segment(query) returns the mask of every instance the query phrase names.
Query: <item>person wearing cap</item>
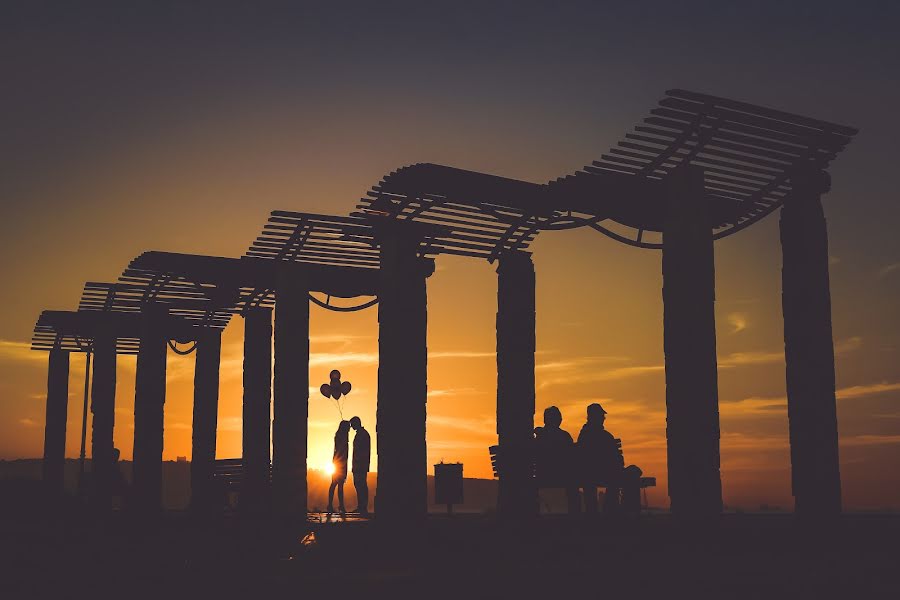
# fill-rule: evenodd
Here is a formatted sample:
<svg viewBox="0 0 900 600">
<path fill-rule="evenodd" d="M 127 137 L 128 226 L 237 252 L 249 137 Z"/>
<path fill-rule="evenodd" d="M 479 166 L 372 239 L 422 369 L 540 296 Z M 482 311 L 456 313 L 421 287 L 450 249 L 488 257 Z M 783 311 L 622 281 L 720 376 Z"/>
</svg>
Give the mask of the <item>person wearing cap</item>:
<svg viewBox="0 0 900 600">
<path fill-rule="evenodd" d="M 578 497 L 578 487 L 574 477 L 576 473 L 575 465 L 576 459 L 575 447 L 571 435 L 560 427 L 562 420 L 561 410 L 554 406 L 549 406 L 543 413 L 544 426 L 535 428 L 535 476 L 539 484 L 548 487 L 564 487 L 566 490 L 569 513 L 576 514 L 580 512 L 580 501 Z"/>
<path fill-rule="evenodd" d="M 580 459 L 582 486 L 586 513 L 594 515 L 597 511 L 597 501 L 598 497 L 597 482 L 608 483 L 604 500 L 604 513 L 613 513 L 618 507 L 619 485 L 624 468 L 624 460 L 619 443 L 613 435 L 604 428 L 606 412 L 599 403 L 592 403 L 587 408 L 587 421 L 578 435 L 577 448 Z"/>
</svg>

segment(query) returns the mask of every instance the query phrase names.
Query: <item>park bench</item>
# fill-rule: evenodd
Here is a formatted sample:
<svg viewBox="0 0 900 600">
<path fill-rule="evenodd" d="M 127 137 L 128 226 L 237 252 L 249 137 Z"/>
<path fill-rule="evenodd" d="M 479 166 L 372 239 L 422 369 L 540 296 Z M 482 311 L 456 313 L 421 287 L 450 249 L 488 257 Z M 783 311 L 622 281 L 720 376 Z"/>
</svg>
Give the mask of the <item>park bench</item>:
<svg viewBox="0 0 900 600">
<path fill-rule="evenodd" d="M 534 457 L 532 457 L 531 468 L 531 475 L 534 479 L 536 489 L 542 489 L 576 487 L 580 487 L 579 482 L 573 481 L 565 481 L 564 478 L 558 477 L 540 479 L 536 477 Z M 500 479 L 502 476 L 502 453 L 499 445 L 494 445 L 489 447 L 490 454 L 494 478 Z M 656 486 L 656 477 L 641 477 L 639 481 L 639 488 L 642 490 L 644 498 L 644 505 L 646 508 L 646 488 Z M 591 482 L 599 488 L 608 488 L 610 482 L 602 481 Z M 621 451 L 621 440 L 616 438 L 617 447 Z"/>
<path fill-rule="evenodd" d="M 240 492 L 241 487 L 244 475 L 243 458 L 231 458 L 229 459 L 219 459 L 215 460 L 213 475 L 213 481 L 216 488 L 221 495 L 223 505 L 229 509 L 233 509 L 236 506 L 233 500 Z M 271 483 L 271 463 L 270 461 L 268 472 L 268 479 Z"/>
</svg>

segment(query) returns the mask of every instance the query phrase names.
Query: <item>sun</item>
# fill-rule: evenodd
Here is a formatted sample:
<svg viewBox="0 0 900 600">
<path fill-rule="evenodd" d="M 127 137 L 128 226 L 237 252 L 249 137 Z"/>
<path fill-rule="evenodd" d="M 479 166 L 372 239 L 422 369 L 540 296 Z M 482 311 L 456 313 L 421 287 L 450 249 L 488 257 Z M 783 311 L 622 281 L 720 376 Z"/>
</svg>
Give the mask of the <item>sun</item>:
<svg viewBox="0 0 900 600">
<path fill-rule="evenodd" d="M 325 474 L 330 476 L 334 474 L 335 470 L 335 467 L 332 461 L 328 463 L 324 464 L 322 469 Z"/>
</svg>

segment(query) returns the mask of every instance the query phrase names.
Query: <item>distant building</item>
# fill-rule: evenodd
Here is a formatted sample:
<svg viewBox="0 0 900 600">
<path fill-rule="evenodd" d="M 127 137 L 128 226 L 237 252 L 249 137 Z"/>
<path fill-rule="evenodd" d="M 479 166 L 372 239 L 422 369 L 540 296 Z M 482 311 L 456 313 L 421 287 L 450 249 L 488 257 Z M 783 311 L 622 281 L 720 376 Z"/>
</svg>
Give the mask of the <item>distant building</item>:
<svg viewBox="0 0 900 600">
<path fill-rule="evenodd" d="M 179 463 L 186 463 L 187 461 L 186 456 L 177 456 L 176 462 Z"/>
</svg>

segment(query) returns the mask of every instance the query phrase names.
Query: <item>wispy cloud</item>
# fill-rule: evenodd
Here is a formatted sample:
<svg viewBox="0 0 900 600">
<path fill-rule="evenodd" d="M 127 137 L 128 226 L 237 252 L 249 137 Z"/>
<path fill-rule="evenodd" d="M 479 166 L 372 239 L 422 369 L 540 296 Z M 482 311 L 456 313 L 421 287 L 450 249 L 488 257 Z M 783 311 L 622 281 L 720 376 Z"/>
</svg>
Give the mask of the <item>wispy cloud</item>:
<svg viewBox="0 0 900 600">
<path fill-rule="evenodd" d="M 728 313 L 726 318 L 728 323 L 731 325 L 732 329 L 731 334 L 738 333 L 745 330 L 748 325 L 747 315 L 744 313 L 738 312 Z"/>
<path fill-rule="evenodd" d="M 354 334 L 318 334 L 310 336 L 310 343 L 347 343 L 360 340 L 369 339 L 371 336 L 358 335 Z"/>
<path fill-rule="evenodd" d="M 900 444 L 900 435 L 888 435 L 865 434 L 856 436 L 845 437 L 840 440 L 840 445 L 847 446 L 866 446 L 890 444 Z"/>
<path fill-rule="evenodd" d="M 462 417 L 435 415 L 429 415 L 427 421 L 428 427 L 446 428 L 463 431 L 473 434 L 477 434 L 484 437 L 490 437 L 494 436 L 496 427 L 496 420 L 494 416 L 478 415 L 471 417 Z"/>
<path fill-rule="evenodd" d="M 896 262 L 887 265 L 881 268 L 878 272 L 878 277 L 881 278 L 885 277 L 894 272 L 900 269 L 900 262 Z"/>
<path fill-rule="evenodd" d="M 738 352 L 718 357 L 718 364 L 719 368 L 730 368 L 739 366 L 774 363 L 784 361 L 784 355 L 783 351 L 769 352 L 771 351 L 752 351 L 750 352 Z"/>
<path fill-rule="evenodd" d="M 40 362 L 46 362 L 47 358 L 46 352 L 32 351 L 30 343 L 5 340 L 0 339 L 0 359 L 17 361 Z"/>
<path fill-rule="evenodd" d="M 482 393 L 475 388 L 451 388 L 447 389 L 429 389 L 426 396 L 430 399 L 452 397 L 456 396 L 477 394 Z"/>
<path fill-rule="evenodd" d="M 631 359 L 624 356 L 589 356 L 587 357 L 576 357 L 571 359 L 551 361 L 537 364 L 535 367 L 536 371 L 557 371 L 572 370 L 614 362 L 625 362 Z"/>
<path fill-rule="evenodd" d="M 777 397 L 750 397 L 734 401 L 722 401 L 719 406 L 720 414 L 727 416 L 733 416 L 737 417 L 751 415 L 770 414 L 787 411 L 787 399 L 785 395 Z M 851 386 L 836 389 L 836 397 L 839 401 L 867 397 L 889 392 L 900 390 L 900 382 L 881 382 L 877 383 Z"/>
<path fill-rule="evenodd" d="M 895 382 L 891 383 L 885 382 L 852 386 L 839 389 L 836 393 L 838 399 L 845 399 L 865 397 L 882 393 L 887 392 L 900 390 L 900 382 Z"/>
<path fill-rule="evenodd" d="M 309 361 L 310 367 L 343 365 L 352 364 L 378 364 L 378 353 L 374 352 L 335 352 L 333 353 L 317 353 L 311 354 Z"/>
<path fill-rule="evenodd" d="M 568 374 L 564 376 L 545 377 L 541 379 L 538 388 L 543 389 L 562 384 L 572 384 L 590 382 L 619 380 L 637 376 L 663 373 L 665 369 L 664 365 L 637 365 L 635 366 L 620 367 L 604 370 L 593 370 L 577 374 Z"/>
<path fill-rule="evenodd" d="M 786 412 L 787 401 L 786 397 L 749 397 L 739 400 L 730 402 L 726 401 L 720 402 L 719 407 L 719 411 L 721 415 L 726 417 L 737 416 L 761 415 Z"/>
<path fill-rule="evenodd" d="M 229 431 L 233 432 L 237 431 L 241 431 L 243 423 L 242 417 L 228 417 L 218 420 L 218 431 Z"/>
<path fill-rule="evenodd" d="M 857 350 L 862 347 L 862 337 L 858 336 L 852 337 L 844 340 L 840 340 L 834 344 L 834 349 L 836 354 L 845 354 Z"/>
<path fill-rule="evenodd" d="M 39 422 L 33 419 L 29 418 L 23 418 L 18 421 L 20 425 L 27 427 L 36 427 L 41 426 Z"/>
<path fill-rule="evenodd" d="M 428 353 L 428 359 L 455 359 L 484 358 L 493 358 L 497 355 L 495 351 L 434 351 Z"/>
<path fill-rule="evenodd" d="M 731 368 L 741 366 L 776 363 L 783 362 L 785 358 L 783 350 L 776 351 L 762 351 L 738 352 L 718 357 L 718 364 L 719 368 Z M 857 336 L 835 342 L 834 348 L 835 354 L 842 355 L 857 350 L 862 346 L 862 338 Z"/>
</svg>

